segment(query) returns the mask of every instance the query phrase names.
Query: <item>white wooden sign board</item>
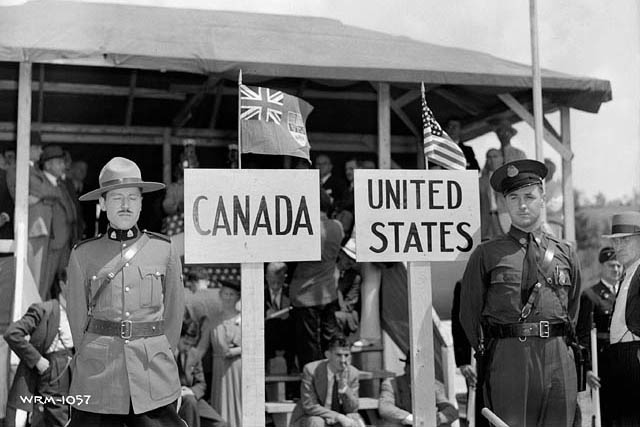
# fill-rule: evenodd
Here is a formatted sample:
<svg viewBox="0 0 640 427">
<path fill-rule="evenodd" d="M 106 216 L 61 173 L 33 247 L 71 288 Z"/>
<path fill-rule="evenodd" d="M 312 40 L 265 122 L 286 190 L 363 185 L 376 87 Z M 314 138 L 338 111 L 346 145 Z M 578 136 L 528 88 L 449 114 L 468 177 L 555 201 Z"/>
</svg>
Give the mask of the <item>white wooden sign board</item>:
<svg viewBox="0 0 640 427">
<path fill-rule="evenodd" d="M 358 262 L 397 261 L 455 261 L 466 260 L 480 241 L 480 228 L 478 175 L 476 171 L 412 170 L 360 170 L 354 170 L 356 233 L 356 253 Z"/>
<path fill-rule="evenodd" d="M 186 169 L 184 181 L 185 263 L 247 263 L 281 261 L 312 261 L 321 259 L 320 246 L 319 174 L 317 170 L 195 169 Z"/>
</svg>

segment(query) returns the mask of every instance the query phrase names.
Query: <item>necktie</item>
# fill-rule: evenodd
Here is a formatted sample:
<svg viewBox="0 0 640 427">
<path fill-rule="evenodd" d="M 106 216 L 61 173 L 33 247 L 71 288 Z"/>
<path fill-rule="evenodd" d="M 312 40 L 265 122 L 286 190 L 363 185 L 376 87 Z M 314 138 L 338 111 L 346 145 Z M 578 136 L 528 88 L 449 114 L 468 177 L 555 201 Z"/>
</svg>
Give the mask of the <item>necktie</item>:
<svg viewBox="0 0 640 427">
<path fill-rule="evenodd" d="M 339 398 L 339 380 L 337 375 L 334 375 L 334 380 L 332 388 L 331 410 L 341 413 L 342 413 L 342 405 Z"/>
<path fill-rule="evenodd" d="M 537 265 L 537 256 L 538 250 L 535 238 L 533 234 L 529 232 L 528 237 L 528 241 L 523 268 L 521 296 L 522 304 L 526 304 L 528 298 L 532 288 L 538 282 Z"/>
<path fill-rule="evenodd" d="M 276 311 L 279 310 L 278 304 L 277 301 L 277 296 L 276 294 L 272 294 L 272 306 Z"/>
</svg>

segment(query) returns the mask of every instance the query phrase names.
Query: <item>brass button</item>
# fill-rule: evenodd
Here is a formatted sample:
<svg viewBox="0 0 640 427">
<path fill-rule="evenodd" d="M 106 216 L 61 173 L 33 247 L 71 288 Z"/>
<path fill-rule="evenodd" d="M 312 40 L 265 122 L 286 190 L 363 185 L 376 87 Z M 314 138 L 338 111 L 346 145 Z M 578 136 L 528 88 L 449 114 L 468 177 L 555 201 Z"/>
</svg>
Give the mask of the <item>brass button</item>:
<svg viewBox="0 0 640 427">
<path fill-rule="evenodd" d="M 125 288 L 125 292 L 129 292 L 130 291 L 130 287 L 128 286 L 126 287 Z"/>
<path fill-rule="evenodd" d="M 126 264 L 125 262 L 125 267 L 129 267 L 130 264 L 127 262 Z"/>
<path fill-rule="evenodd" d="M 93 276 L 92 276 L 91 280 L 96 280 L 97 278 L 97 276 L 95 275 Z"/>
<path fill-rule="evenodd" d="M 123 342 L 126 344 L 130 343 L 129 342 L 129 340 L 127 339 Z"/>
<path fill-rule="evenodd" d="M 130 317 L 130 312 L 126 311 L 128 312 L 125 312 L 125 316 L 128 317 Z"/>
<path fill-rule="evenodd" d="M 155 275 L 159 277 L 161 274 L 161 273 L 157 271 L 155 274 Z"/>
<path fill-rule="evenodd" d="M 115 276 L 113 272 L 111 272 L 108 274 L 108 278 L 110 279 L 113 279 Z"/>
<path fill-rule="evenodd" d="M 125 243 L 123 243 L 122 246 L 124 248 L 128 245 Z"/>
</svg>

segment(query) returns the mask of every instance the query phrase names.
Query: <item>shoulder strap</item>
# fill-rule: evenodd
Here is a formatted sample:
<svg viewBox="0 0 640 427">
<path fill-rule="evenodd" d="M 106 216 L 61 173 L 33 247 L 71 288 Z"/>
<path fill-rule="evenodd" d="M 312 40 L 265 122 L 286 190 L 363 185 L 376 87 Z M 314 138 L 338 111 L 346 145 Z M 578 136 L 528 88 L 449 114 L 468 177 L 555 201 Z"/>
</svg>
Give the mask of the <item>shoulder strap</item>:
<svg viewBox="0 0 640 427">
<path fill-rule="evenodd" d="M 537 299 L 538 294 L 543 284 L 538 280 L 530 292 L 530 293 L 526 303 L 522 308 L 519 320 L 520 322 L 524 322 L 529 317 Z M 555 255 L 556 243 L 552 240 L 550 240 L 545 252 L 542 263 L 538 268 L 541 274 L 546 277 L 552 270 L 553 260 Z"/>
<path fill-rule="evenodd" d="M 90 288 L 88 289 L 87 298 L 89 302 L 87 306 L 90 316 L 99 297 L 106 287 L 106 286 L 122 269 L 126 264 L 132 260 L 135 256 L 148 242 L 149 238 L 146 234 L 142 234 L 142 237 L 127 249 L 114 266 L 110 268 L 106 268 L 111 262 L 107 263 L 96 275 L 96 280 L 101 280 L 101 284 L 94 294 L 93 294 L 89 300 Z"/>
</svg>

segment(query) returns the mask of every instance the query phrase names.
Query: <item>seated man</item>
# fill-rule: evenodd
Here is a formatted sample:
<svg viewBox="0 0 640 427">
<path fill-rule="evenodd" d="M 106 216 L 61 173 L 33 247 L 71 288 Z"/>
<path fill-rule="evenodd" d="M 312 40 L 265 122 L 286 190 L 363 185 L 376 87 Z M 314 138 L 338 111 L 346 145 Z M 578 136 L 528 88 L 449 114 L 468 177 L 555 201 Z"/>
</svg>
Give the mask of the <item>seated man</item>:
<svg viewBox="0 0 640 427">
<path fill-rule="evenodd" d="M 205 379 L 201 362 L 194 347 L 199 337 L 199 329 L 196 321 L 187 318 L 183 323 L 177 350 L 175 354 L 181 385 L 181 403 L 178 413 L 189 427 L 211 426 L 216 427 L 227 427 L 228 425 L 222 418 L 203 398 L 206 387 Z"/>
<path fill-rule="evenodd" d="M 288 290 L 285 286 L 285 280 L 287 276 L 287 265 L 282 262 L 272 262 L 266 265 L 265 281 L 267 285 L 264 292 L 265 310 L 265 349 L 267 364 L 279 354 L 283 355 L 287 366 L 269 366 L 269 374 L 285 374 L 294 370 L 295 356 L 294 342 L 291 338 L 294 331 L 289 314 L 290 302 L 288 295 Z"/>
<path fill-rule="evenodd" d="M 351 360 L 350 345 L 343 336 L 337 336 L 329 341 L 328 348 L 325 352 L 326 359 L 311 362 L 304 366 L 301 388 L 301 397 L 293 411 L 291 423 L 292 427 L 321 427 L 334 425 L 345 427 L 364 427 L 364 423 L 358 413 L 359 401 L 359 371 L 350 364 Z"/>
<path fill-rule="evenodd" d="M 389 378 L 384 380 L 381 386 L 379 401 L 379 414 L 386 421 L 391 422 L 390 426 L 413 425 L 412 402 L 411 382 L 410 361 L 407 357 L 405 367 L 405 374 L 395 378 Z M 446 398 L 443 384 L 437 381 L 435 383 L 435 392 L 437 411 L 436 419 L 438 427 L 443 426 L 450 426 L 452 422 L 458 419 L 458 409 L 451 403 Z"/>
</svg>

